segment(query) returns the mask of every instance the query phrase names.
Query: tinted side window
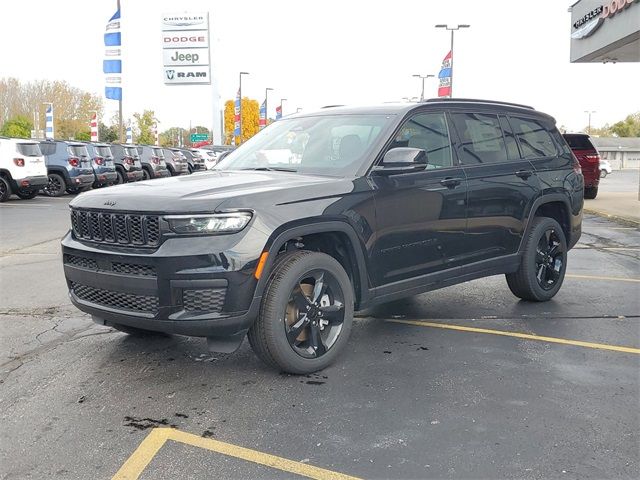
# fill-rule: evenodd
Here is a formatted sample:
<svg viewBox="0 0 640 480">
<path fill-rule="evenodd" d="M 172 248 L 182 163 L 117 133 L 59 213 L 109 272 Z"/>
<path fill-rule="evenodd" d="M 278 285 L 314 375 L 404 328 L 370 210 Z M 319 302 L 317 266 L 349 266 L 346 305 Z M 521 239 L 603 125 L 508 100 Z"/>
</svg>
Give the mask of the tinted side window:
<svg viewBox="0 0 640 480">
<path fill-rule="evenodd" d="M 505 142 L 497 115 L 480 114 L 470 113 L 453 113 L 452 119 L 461 141 L 461 160 L 464 165 L 473 165 L 489 163 L 506 162 L 508 158 Z"/>
<path fill-rule="evenodd" d="M 507 118 L 499 116 L 500 124 L 502 128 L 507 149 L 508 157 L 511 160 L 516 160 L 520 159 L 520 154 L 518 148 L 517 142 Z"/>
<path fill-rule="evenodd" d="M 523 158 L 533 158 L 555 156 L 557 155 L 557 150 L 554 142 L 551 136 L 544 126 L 537 121 L 518 117 L 510 117 L 510 122 L 518 139 L 520 146 Z"/>
<path fill-rule="evenodd" d="M 452 163 L 451 146 L 447 124 L 444 113 L 423 113 L 411 117 L 400 129 L 391 148 L 398 147 L 402 147 L 419 148 L 425 150 L 427 154 L 428 168 L 437 168 L 450 167 Z"/>
<path fill-rule="evenodd" d="M 41 143 L 40 144 L 40 148 L 42 152 L 43 155 L 53 155 L 56 151 L 56 144 L 51 142 L 43 142 Z"/>
</svg>

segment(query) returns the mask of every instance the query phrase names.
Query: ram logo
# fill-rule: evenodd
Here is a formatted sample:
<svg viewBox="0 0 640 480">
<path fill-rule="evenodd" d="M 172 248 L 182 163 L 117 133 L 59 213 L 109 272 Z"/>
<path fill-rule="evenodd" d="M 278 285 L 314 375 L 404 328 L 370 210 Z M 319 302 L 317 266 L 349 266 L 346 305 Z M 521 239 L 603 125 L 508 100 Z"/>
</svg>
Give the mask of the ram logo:
<svg viewBox="0 0 640 480">
<path fill-rule="evenodd" d="M 175 70 L 166 70 L 166 73 L 167 79 L 172 80 L 174 79 L 175 74 Z"/>
</svg>

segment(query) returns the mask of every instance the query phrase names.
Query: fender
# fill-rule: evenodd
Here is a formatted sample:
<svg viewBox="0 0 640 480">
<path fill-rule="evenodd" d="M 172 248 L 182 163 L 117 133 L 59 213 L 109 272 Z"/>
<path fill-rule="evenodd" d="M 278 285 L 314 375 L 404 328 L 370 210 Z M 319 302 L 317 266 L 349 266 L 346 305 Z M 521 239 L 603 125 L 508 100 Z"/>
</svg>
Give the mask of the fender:
<svg viewBox="0 0 640 480">
<path fill-rule="evenodd" d="M 566 195 L 556 193 L 554 194 L 549 194 L 538 197 L 533 203 L 528 213 L 524 232 L 517 252 L 521 252 L 523 244 L 531 229 L 532 218 L 539 207 L 545 204 L 556 202 L 560 202 L 564 203 L 569 216 L 566 220 L 569 227 L 569 234 L 566 239 L 569 246 L 571 242 L 571 207 Z"/>
<path fill-rule="evenodd" d="M 257 284 L 255 296 L 260 298 L 264 291 L 275 261 L 277 253 L 286 242 L 294 238 L 317 233 L 337 232 L 346 234 L 356 259 L 355 272 L 358 276 L 358 282 L 360 286 L 360 300 L 357 306 L 361 307 L 369 302 L 371 295 L 368 286 L 368 275 L 363 248 L 353 227 L 345 221 L 314 219 L 314 223 L 307 223 L 303 225 L 285 225 L 275 230 L 262 251 L 268 251 L 269 255 L 265 264 L 264 272 Z M 305 219 L 306 223 L 309 219 Z"/>
<path fill-rule="evenodd" d="M 0 170 L 0 176 L 2 176 L 6 178 L 9 182 L 12 182 L 13 180 L 11 173 L 9 170 L 3 168 L 1 169 Z"/>
</svg>

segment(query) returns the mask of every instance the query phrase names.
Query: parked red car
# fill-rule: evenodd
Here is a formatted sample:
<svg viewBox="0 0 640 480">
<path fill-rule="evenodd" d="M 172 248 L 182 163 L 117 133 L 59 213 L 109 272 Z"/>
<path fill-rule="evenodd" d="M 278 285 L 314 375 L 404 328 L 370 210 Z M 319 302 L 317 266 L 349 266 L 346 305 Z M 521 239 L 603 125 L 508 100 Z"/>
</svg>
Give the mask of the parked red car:
<svg viewBox="0 0 640 480">
<path fill-rule="evenodd" d="M 564 137 L 575 155 L 581 166 L 585 184 L 584 195 L 584 199 L 595 199 L 597 195 L 600 177 L 600 155 L 587 134 L 564 134 Z"/>
</svg>

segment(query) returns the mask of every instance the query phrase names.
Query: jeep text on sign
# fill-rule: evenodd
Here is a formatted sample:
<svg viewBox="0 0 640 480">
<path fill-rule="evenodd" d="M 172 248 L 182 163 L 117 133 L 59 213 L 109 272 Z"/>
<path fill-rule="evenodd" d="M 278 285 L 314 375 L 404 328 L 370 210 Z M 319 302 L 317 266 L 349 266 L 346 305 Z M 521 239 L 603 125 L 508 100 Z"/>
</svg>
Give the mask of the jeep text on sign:
<svg viewBox="0 0 640 480">
<path fill-rule="evenodd" d="M 179 66 L 202 65 L 207 65 L 209 61 L 207 49 L 163 49 L 163 60 L 164 66 Z"/>
</svg>

